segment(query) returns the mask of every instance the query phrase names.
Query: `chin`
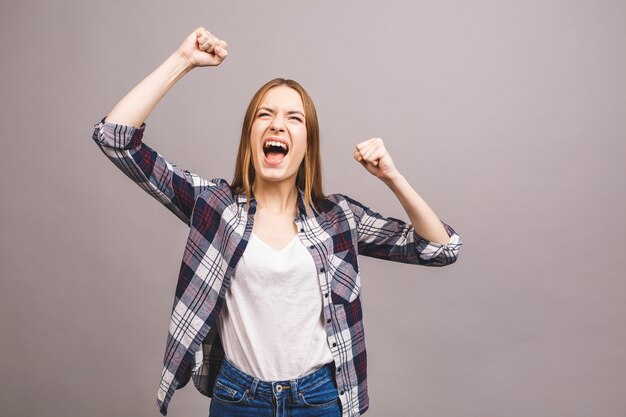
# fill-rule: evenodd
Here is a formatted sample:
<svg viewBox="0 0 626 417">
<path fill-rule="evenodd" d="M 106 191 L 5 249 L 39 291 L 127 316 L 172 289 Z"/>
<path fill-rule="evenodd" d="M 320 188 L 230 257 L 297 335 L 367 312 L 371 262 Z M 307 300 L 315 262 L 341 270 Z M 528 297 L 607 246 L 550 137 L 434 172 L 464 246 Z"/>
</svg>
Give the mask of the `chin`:
<svg viewBox="0 0 626 417">
<path fill-rule="evenodd" d="M 273 182 L 278 182 L 282 181 L 287 180 L 297 174 L 297 172 L 290 174 L 282 170 L 270 170 L 274 172 L 268 172 L 263 170 L 255 169 L 255 176 L 263 180 Z"/>
</svg>

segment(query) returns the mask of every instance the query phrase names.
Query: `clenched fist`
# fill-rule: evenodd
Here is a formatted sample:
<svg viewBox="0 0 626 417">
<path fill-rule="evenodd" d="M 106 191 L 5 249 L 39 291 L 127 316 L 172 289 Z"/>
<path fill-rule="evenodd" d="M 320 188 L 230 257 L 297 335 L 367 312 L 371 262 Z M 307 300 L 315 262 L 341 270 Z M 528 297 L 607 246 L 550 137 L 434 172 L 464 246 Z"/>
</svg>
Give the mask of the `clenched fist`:
<svg viewBox="0 0 626 417">
<path fill-rule="evenodd" d="M 227 42 L 220 40 L 203 27 L 199 27 L 186 38 L 180 46 L 177 51 L 180 54 L 194 67 L 211 66 L 218 66 L 227 56 Z"/>
<path fill-rule="evenodd" d="M 384 181 L 391 179 L 398 174 L 390 155 L 385 148 L 382 138 L 371 138 L 356 145 L 356 149 L 353 154 L 353 157 L 372 174 Z"/>
</svg>

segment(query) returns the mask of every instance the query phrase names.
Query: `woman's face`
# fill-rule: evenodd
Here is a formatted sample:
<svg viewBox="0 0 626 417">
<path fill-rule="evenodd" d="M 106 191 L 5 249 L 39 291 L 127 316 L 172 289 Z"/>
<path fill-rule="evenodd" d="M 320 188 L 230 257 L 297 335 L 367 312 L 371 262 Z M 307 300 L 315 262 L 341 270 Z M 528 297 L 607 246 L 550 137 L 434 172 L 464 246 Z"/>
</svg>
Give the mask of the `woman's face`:
<svg viewBox="0 0 626 417">
<path fill-rule="evenodd" d="M 250 138 L 253 163 L 256 177 L 269 181 L 282 181 L 293 177 L 294 181 L 306 151 L 307 143 L 307 134 L 304 113 L 304 108 L 299 92 L 287 86 L 278 86 L 272 88 L 266 93 L 257 110 L 251 128 L 251 134 Z"/>
</svg>

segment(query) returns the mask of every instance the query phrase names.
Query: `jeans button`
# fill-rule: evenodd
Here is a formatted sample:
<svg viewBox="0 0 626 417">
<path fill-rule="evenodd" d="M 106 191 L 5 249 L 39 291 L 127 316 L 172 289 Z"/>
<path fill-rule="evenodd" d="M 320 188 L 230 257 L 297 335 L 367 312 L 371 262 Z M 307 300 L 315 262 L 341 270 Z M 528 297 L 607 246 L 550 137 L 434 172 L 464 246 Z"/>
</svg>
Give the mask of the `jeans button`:
<svg viewBox="0 0 626 417">
<path fill-rule="evenodd" d="M 282 385 L 278 385 L 277 384 L 276 389 L 277 392 L 281 392 L 283 388 Z"/>
</svg>

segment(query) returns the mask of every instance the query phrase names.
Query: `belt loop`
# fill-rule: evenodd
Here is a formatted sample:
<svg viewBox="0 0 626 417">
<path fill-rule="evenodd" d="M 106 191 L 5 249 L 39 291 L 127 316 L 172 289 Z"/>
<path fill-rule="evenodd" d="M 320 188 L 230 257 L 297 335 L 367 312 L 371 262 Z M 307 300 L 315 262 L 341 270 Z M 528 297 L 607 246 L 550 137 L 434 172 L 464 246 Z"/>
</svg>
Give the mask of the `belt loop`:
<svg viewBox="0 0 626 417">
<path fill-rule="evenodd" d="M 297 380 L 295 379 L 291 379 L 290 382 L 291 397 L 293 402 L 296 403 L 298 402 L 298 389 Z"/>
<path fill-rule="evenodd" d="M 249 390 L 250 392 L 250 400 L 254 400 L 254 398 L 258 384 L 259 384 L 259 380 L 258 378 L 254 378 Z"/>
</svg>

